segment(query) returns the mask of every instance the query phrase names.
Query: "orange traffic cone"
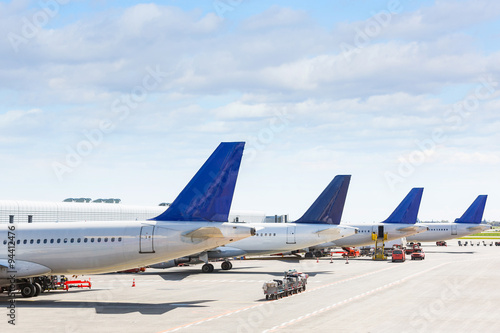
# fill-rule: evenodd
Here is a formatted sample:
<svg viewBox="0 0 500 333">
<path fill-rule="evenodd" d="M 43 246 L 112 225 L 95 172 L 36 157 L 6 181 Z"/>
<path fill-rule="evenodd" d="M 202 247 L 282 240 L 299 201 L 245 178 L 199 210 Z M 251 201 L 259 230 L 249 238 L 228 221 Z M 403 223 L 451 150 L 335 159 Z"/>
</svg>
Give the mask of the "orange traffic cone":
<svg viewBox="0 0 500 333">
<path fill-rule="evenodd" d="M 132 287 L 133 287 L 137 286 L 135 284 L 135 279 L 134 277 Z"/>
<path fill-rule="evenodd" d="M 319 263 L 319 258 L 317 256 L 317 263 Z"/>
</svg>

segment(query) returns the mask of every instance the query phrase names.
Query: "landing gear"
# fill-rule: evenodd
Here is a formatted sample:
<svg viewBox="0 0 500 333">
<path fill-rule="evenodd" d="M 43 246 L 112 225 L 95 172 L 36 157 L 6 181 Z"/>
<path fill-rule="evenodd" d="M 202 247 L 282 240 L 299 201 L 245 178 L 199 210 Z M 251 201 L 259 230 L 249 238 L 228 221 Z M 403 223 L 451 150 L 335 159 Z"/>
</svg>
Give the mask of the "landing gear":
<svg viewBox="0 0 500 333">
<path fill-rule="evenodd" d="M 33 295 L 34 297 L 39 296 L 42 292 L 42 288 L 39 283 L 33 283 L 33 285 L 35 288 L 35 294 Z"/>
<path fill-rule="evenodd" d="M 214 271 L 214 266 L 211 264 L 207 263 L 202 266 L 202 272 L 205 273 L 210 273 Z"/>
<path fill-rule="evenodd" d="M 313 258 L 314 256 L 312 252 L 309 252 L 305 253 L 305 258 Z"/>
<path fill-rule="evenodd" d="M 323 256 L 323 252 L 321 251 L 318 251 L 314 252 L 314 255 L 318 258 L 324 257 Z"/>
<path fill-rule="evenodd" d="M 230 270 L 232 267 L 232 263 L 228 261 L 224 261 L 223 263 L 222 261 L 221 268 L 224 270 Z"/>
<path fill-rule="evenodd" d="M 31 284 L 32 283 L 28 283 L 21 286 L 21 293 L 23 297 L 27 298 L 35 296 L 37 291 L 35 285 Z"/>
</svg>

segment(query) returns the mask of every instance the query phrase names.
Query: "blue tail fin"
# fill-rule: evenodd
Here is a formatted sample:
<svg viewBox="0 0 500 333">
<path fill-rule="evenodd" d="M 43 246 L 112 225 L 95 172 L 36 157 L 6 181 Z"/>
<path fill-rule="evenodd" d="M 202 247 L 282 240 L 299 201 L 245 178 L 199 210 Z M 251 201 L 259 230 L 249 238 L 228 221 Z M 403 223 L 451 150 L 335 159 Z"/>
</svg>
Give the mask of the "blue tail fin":
<svg viewBox="0 0 500 333">
<path fill-rule="evenodd" d="M 455 220 L 456 223 L 474 223 L 478 224 L 481 223 L 485 207 L 486 200 L 488 195 L 479 195 L 471 205 L 461 217 Z"/>
<path fill-rule="evenodd" d="M 342 214 L 351 177 L 350 175 L 337 175 L 325 189 L 312 205 L 300 219 L 295 222 L 299 223 L 317 223 L 340 224 Z"/>
<path fill-rule="evenodd" d="M 227 222 L 236 182 L 243 152 L 245 142 L 236 142 L 232 143 L 221 143 L 187 185 L 168 208 L 166 211 L 152 220 L 163 221 L 204 221 Z"/>
<path fill-rule="evenodd" d="M 389 217 L 387 220 L 383 221 L 383 223 L 392 223 L 411 224 L 415 224 L 417 221 L 417 216 L 423 192 L 423 188 L 413 188 L 398 206 L 395 210 Z"/>
</svg>

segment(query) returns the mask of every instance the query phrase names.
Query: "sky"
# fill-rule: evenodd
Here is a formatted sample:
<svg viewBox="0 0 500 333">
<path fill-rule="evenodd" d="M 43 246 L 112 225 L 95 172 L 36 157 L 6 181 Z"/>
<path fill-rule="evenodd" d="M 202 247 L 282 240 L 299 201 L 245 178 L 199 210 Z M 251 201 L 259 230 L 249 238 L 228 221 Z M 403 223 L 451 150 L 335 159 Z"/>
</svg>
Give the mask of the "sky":
<svg viewBox="0 0 500 333">
<path fill-rule="evenodd" d="M 1 199 L 59 201 L 69 197 L 120 198 L 123 204 L 152 205 L 173 200 L 221 141 L 246 141 L 246 146 L 233 202 L 232 209 L 265 211 L 268 215 L 288 214 L 293 221 L 301 216 L 336 174 L 352 174 L 343 220 L 351 223 L 384 221 L 413 187 L 425 187 L 418 217 L 422 220 L 453 220 L 461 215 L 479 194 L 488 194 L 484 219 L 500 221 L 500 2 L 491 0 L 431 1 L 283 1 L 229 0 L 199 1 L 116 1 L 20 0 L 0 3 L 0 157 Z"/>
</svg>

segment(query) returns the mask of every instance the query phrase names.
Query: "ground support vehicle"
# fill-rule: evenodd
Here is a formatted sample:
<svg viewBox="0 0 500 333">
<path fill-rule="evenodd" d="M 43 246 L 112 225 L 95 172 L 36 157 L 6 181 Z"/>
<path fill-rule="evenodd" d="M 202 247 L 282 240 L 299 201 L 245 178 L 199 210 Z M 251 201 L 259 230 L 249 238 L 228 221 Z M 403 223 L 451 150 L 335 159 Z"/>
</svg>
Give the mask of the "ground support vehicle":
<svg viewBox="0 0 500 333">
<path fill-rule="evenodd" d="M 342 253 L 342 255 L 345 259 L 346 256 L 350 258 L 355 258 L 360 256 L 360 252 L 358 249 L 351 247 L 344 247 L 342 248 L 345 252 Z"/>
<path fill-rule="evenodd" d="M 439 246 L 447 246 L 447 245 L 446 241 L 436 241 L 436 245 Z"/>
<path fill-rule="evenodd" d="M 135 273 L 144 272 L 146 271 L 146 267 L 138 267 L 140 268 L 135 268 L 127 270 L 121 271 L 116 272 L 118 273 Z"/>
<path fill-rule="evenodd" d="M 87 288 L 91 289 L 91 282 L 87 280 L 73 280 L 69 281 L 66 281 L 62 284 L 61 285 L 62 289 L 68 291 L 70 287 L 71 288 Z"/>
<path fill-rule="evenodd" d="M 420 260 L 424 260 L 425 258 L 425 253 L 422 248 L 418 248 L 413 251 L 411 255 L 411 260 L 415 260 L 419 259 Z"/>
<path fill-rule="evenodd" d="M 399 249 L 397 248 L 392 251 L 392 262 L 400 261 L 403 262 L 406 260 L 405 252 L 403 249 Z"/>
<path fill-rule="evenodd" d="M 268 299 L 277 299 L 301 292 L 306 290 L 308 275 L 303 273 L 298 272 L 295 270 L 291 270 L 284 273 L 284 278 L 280 280 L 276 279 L 269 281 L 265 282 L 262 287 L 267 300 Z"/>
<path fill-rule="evenodd" d="M 410 244 L 410 246 L 406 248 L 405 252 L 406 254 L 410 254 L 414 252 L 415 250 L 420 249 L 420 244 L 418 243 L 413 243 L 415 244 Z"/>
</svg>

